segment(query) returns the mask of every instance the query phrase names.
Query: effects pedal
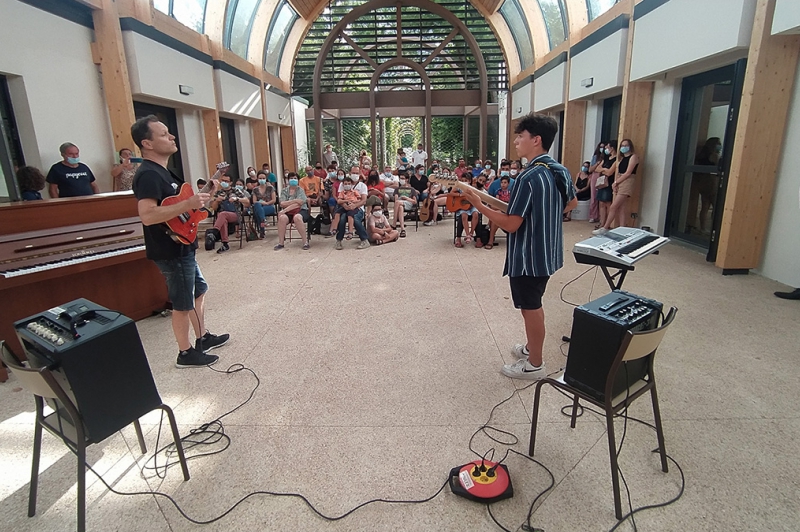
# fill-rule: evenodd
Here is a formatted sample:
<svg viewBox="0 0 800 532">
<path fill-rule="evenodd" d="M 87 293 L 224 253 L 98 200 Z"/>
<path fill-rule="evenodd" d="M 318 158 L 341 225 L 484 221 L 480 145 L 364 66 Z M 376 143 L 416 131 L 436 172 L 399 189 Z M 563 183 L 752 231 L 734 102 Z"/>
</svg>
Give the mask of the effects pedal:
<svg viewBox="0 0 800 532">
<path fill-rule="evenodd" d="M 503 464 L 499 464 L 486 460 L 476 460 L 462 466 L 453 468 L 450 473 L 449 481 L 452 493 L 476 502 L 491 503 L 513 497 L 513 488 L 507 467 Z"/>
</svg>

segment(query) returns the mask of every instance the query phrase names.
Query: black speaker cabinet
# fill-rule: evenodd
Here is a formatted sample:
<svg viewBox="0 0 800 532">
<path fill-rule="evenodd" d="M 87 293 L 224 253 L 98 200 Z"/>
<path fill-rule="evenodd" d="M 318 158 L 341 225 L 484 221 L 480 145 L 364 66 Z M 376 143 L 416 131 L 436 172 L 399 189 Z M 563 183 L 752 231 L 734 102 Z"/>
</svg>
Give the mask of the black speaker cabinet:
<svg viewBox="0 0 800 532">
<path fill-rule="evenodd" d="M 575 309 L 568 356 L 564 377 L 566 383 L 580 390 L 599 401 L 604 401 L 606 381 L 612 364 L 619 350 L 623 337 L 627 331 L 651 330 L 657 327 L 658 319 L 663 307 L 662 303 L 619 290 L 615 290 L 609 294 Z M 630 384 L 646 375 L 647 365 L 643 359 L 626 363 L 618 372 L 613 387 L 613 396 L 623 392 Z"/>
<path fill-rule="evenodd" d="M 92 441 L 99 442 L 162 404 L 135 323 L 125 316 L 84 299 L 79 299 L 15 322 L 15 330 L 32 367 L 48 367 L 73 401 L 83 417 L 85 429 Z M 49 401 L 50 405 L 58 411 L 59 406 Z"/>
</svg>

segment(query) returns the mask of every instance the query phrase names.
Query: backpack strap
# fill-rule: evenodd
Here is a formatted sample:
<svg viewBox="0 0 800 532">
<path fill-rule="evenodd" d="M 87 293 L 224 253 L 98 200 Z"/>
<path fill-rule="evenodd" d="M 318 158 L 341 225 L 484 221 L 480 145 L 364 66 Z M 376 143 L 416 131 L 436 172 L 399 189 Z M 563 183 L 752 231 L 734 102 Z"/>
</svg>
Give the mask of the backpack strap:
<svg viewBox="0 0 800 532">
<path fill-rule="evenodd" d="M 549 171 L 552 176 L 557 189 L 561 195 L 563 208 L 565 209 L 568 203 L 568 199 L 565 185 L 563 181 L 557 177 L 548 164 L 543 162 L 536 162 L 533 166 L 541 166 L 545 167 Z"/>
</svg>

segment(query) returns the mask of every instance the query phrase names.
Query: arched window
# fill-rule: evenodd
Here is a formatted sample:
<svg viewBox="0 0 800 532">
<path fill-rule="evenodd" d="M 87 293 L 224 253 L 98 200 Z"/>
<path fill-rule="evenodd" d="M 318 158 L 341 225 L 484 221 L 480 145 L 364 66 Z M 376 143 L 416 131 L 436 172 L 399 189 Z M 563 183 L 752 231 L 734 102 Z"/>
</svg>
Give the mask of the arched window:
<svg viewBox="0 0 800 532">
<path fill-rule="evenodd" d="M 226 48 L 232 51 L 241 57 L 246 58 L 251 30 L 255 15 L 261 0 L 229 0 L 226 16 L 225 29 L 223 41 Z"/>
<path fill-rule="evenodd" d="M 286 0 L 281 0 L 275 11 L 268 30 L 265 46 L 264 61 L 264 70 L 265 70 L 275 75 L 279 75 L 281 59 L 287 38 L 295 21 L 299 18 L 297 13 L 289 4 Z"/>
<path fill-rule="evenodd" d="M 154 7 L 160 11 L 174 18 L 178 21 L 199 33 L 204 33 L 204 27 L 205 13 L 207 0 L 153 0 Z"/>
<path fill-rule="evenodd" d="M 568 34 L 566 14 L 563 4 L 563 0 L 538 0 L 547 30 L 550 48 L 553 49 L 566 40 Z"/>
<path fill-rule="evenodd" d="M 534 63 L 534 54 L 530 30 L 526 22 L 526 19 L 518 0 L 506 0 L 501 7 L 499 11 L 510 29 L 515 42 L 516 47 L 520 60 L 520 71 L 524 70 Z"/>
<path fill-rule="evenodd" d="M 608 10 L 619 1 L 617 0 L 586 0 L 588 12 L 588 18 L 590 22 L 600 15 Z"/>
</svg>

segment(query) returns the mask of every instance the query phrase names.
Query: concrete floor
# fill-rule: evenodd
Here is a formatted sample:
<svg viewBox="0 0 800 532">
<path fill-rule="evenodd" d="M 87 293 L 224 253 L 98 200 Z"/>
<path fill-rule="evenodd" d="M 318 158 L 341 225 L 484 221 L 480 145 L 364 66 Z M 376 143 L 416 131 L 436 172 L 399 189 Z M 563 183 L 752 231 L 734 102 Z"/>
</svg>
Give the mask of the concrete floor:
<svg viewBox="0 0 800 532">
<path fill-rule="evenodd" d="M 508 348 L 524 338 L 521 318 L 511 303 L 507 280 L 501 277 L 506 241 L 493 250 L 452 248 L 450 219 L 437 226 L 420 228 L 398 243 L 356 251 L 356 239 L 335 252 L 332 239 L 313 238 L 311 251 L 301 251 L 299 240 L 274 253 L 275 233 L 222 255 L 199 251 L 199 260 L 209 283 L 207 322 L 212 332 L 230 332 L 233 340 L 219 351 L 219 370 L 240 362 L 257 373 L 261 383 L 252 402 L 223 420 L 232 445 L 223 453 L 190 461 L 191 481 L 183 482 L 178 468 L 170 469 L 165 480 L 139 474 L 147 459 L 139 454 L 132 427 L 89 449 L 89 461 L 117 491 L 159 490 L 174 496 L 188 514 L 199 521 L 218 516 L 251 490 L 301 492 L 324 514 L 337 515 L 370 498 L 421 499 L 436 493 L 451 468 L 474 459 L 467 446 L 472 433 L 487 420 L 492 406 L 528 384 L 501 376 L 500 365 L 512 361 Z M 658 255 L 646 258 L 626 280 L 624 289 L 680 308 L 655 362 L 668 451 L 686 471 L 686 493 L 677 504 L 636 515 L 639 530 L 796 530 L 800 519 L 800 464 L 795 455 L 800 423 L 795 397 L 800 385 L 796 325 L 800 319 L 800 303 L 776 299 L 771 292 L 785 287 L 756 275 L 725 277 L 698 252 L 671 244 Z M 448 530 L 496 530 L 484 506 L 455 497 L 448 489 L 429 503 L 414 505 L 371 505 L 338 522 L 324 522 L 299 500 L 261 495 L 249 499 L 221 520 L 205 527 L 188 523 L 166 500 L 148 495 L 127 497 L 112 494 L 89 472 L 87 495 L 87 529 L 107 531 L 258 530 Z M 569 401 L 554 391 L 544 391 L 536 458 L 553 471 L 557 485 L 538 503 L 531 522 L 547 531 L 604 531 L 615 525 L 604 421 L 588 412 L 573 430 L 558 410 Z M 45 433 L 37 516 L 26 517 L 34 401 L 12 378 L 0 387 L 0 529 L 19 531 L 68 531 L 75 527 L 75 459 L 59 442 Z M 182 434 L 245 401 L 256 381 L 248 373 L 222 374 L 205 369 L 180 371 L 173 367 L 176 350 L 168 318 L 154 317 L 137 323 L 163 400 L 174 408 Z M 681 482 L 676 468 L 661 474 L 652 430 L 630 422 L 620 461 L 635 507 L 663 502 L 676 495 Z M 552 278 L 545 297 L 548 330 L 544 356 L 550 372 L 564 367 L 560 337 L 570 332 L 572 308 L 558 299 L 562 285 L 586 269 L 567 254 L 565 267 Z M 510 530 L 518 530 L 533 499 L 550 481 L 543 469 L 514 454 L 508 458 L 516 496 L 493 506 L 496 517 Z M 533 394 L 531 389 L 519 393 L 495 411 L 491 424 L 518 436 L 517 451 L 526 452 Z M 565 289 L 564 297 L 582 304 L 609 291 L 601 275 L 591 272 Z M 565 249 L 590 235 L 588 222 L 566 223 Z M 478 434 L 473 448 L 504 455 L 506 447 Z M 150 451 L 155 447 L 157 413 L 142 419 Z M 644 399 L 631 408 L 632 415 L 651 421 L 649 402 Z M 618 530 L 632 530 L 629 521 Z"/>
</svg>

